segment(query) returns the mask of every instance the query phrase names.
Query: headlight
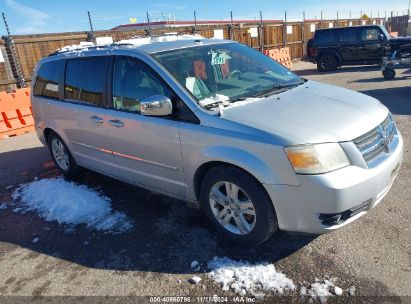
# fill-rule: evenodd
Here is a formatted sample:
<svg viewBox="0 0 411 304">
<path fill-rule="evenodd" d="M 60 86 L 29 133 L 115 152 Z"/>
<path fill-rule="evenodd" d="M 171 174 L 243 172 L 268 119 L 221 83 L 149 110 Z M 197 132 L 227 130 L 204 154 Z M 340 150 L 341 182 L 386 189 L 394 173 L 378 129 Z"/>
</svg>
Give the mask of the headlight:
<svg viewBox="0 0 411 304">
<path fill-rule="evenodd" d="M 307 145 L 293 146 L 285 147 L 286 154 L 296 173 L 303 174 L 319 174 L 329 172 L 349 165 L 350 163 L 344 151 L 338 143 L 326 143 L 322 144 Z"/>
</svg>

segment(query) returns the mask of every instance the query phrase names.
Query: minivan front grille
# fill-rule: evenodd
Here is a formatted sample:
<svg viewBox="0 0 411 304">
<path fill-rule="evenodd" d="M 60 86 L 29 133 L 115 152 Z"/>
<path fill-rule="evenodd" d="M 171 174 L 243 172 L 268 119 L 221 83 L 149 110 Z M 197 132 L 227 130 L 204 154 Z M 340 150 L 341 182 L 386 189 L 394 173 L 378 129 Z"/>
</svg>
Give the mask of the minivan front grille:
<svg viewBox="0 0 411 304">
<path fill-rule="evenodd" d="M 396 147 L 398 143 L 397 134 L 397 130 L 394 122 L 390 113 L 382 123 L 372 130 L 354 140 L 355 145 L 357 146 L 369 168 L 372 168 L 377 166 L 387 158 Z"/>
</svg>

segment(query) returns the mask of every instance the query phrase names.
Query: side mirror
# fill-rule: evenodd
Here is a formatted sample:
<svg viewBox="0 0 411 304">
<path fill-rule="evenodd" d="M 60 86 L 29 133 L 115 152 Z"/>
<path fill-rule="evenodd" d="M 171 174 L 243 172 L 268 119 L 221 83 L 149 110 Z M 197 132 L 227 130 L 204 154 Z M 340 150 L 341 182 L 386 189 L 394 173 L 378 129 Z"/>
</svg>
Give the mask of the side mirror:
<svg viewBox="0 0 411 304">
<path fill-rule="evenodd" d="M 160 95 L 154 95 L 145 98 L 140 101 L 141 112 L 143 115 L 150 116 L 167 116 L 172 114 L 172 103 L 170 99 L 168 97 Z"/>
<path fill-rule="evenodd" d="M 385 40 L 385 36 L 382 34 L 380 34 L 379 37 L 379 41 L 381 41 L 381 42 Z"/>
</svg>

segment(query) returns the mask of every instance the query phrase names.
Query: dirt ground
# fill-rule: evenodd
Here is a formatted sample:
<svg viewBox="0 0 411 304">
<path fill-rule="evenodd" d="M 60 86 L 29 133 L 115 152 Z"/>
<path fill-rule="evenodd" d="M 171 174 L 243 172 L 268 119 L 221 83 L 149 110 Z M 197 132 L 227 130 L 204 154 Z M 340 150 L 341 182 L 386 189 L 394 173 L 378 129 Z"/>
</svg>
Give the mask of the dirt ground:
<svg viewBox="0 0 411 304">
<path fill-rule="evenodd" d="M 81 226 L 72 231 L 53 222 L 46 222 L 32 213 L 20 214 L 13 213 L 11 194 L 14 190 L 9 186 L 56 174 L 47 149 L 41 145 L 34 133 L 0 141 L 0 204 L 6 202 L 10 207 L 0 211 L 0 296 L 35 296 L 29 298 L 3 297 L 3 301 L 37 299 L 41 296 L 102 296 L 101 301 L 108 300 L 103 296 L 145 296 L 132 299 L 150 302 L 149 296 L 190 296 L 192 301 L 198 301 L 197 296 L 234 296 L 232 292 L 223 291 L 202 272 L 194 272 L 190 267 L 191 261 L 196 260 L 204 267 L 214 256 L 227 257 L 255 262 L 265 261 L 274 263 L 276 268 L 297 284 L 305 284 L 326 276 L 337 278 L 337 285 L 344 289 L 355 285 L 356 296 L 338 298 L 340 302 L 374 302 L 410 303 L 411 289 L 411 206 L 411 71 L 401 71 L 395 80 L 385 82 L 378 67 L 344 67 L 334 73 L 319 74 L 313 64 L 301 62 L 293 65 L 296 73 L 311 80 L 325 82 L 345 87 L 376 97 L 390 109 L 405 141 L 404 162 L 394 185 L 389 193 L 381 203 L 358 221 L 330 234 L 318 236 L 295 234 L 280 232 L 269 241 L 256 249 L 247 249 L 229 242 L 216 234 L 198 209 L 188 208 L 185 203 L 146 191 L 85 170 L 74 181 L 94 188 L 98 188 L 112 200 L 113 209 L 126 213 L 135 223 L 132 232 L 116 235 L 110 235 L 89 230 Z M 289 293 L 292 297 L 268 296 L 263 301 L 299 302 L 308 300 L 299 298 L 297 291 Z M 192 285 L 188 281 L 194 274 L 204 279 L 197 285 Z M 38 243 L 31 243 L 34 237 L 41 239 Z M 126 298 L 108 298 L 109 302 Z M 73 298 L 78 302 L 88 298 Z"/>
</svg>

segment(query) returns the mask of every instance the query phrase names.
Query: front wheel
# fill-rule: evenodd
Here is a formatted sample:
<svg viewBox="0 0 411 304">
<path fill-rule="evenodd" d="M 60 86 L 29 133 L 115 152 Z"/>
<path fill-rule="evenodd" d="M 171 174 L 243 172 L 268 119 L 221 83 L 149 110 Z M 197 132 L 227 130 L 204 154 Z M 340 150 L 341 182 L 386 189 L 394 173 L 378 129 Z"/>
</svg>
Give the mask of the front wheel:
<svg viewBox="0 0 411 304">
<path fill-rule="evenodd" d="M 329 54 L 324 54 L 326 55 L 321 55 L 319 59 L 317 61 L 317 68 L 320 72 L 333 71 L 337 69 L 338 67 L 338 62 L 337 58 L 333 55 Z"/>
<path fill-rule="evenodd" d="M 200 202 L 207 216 L 213 225 L 221 234 L 234 241 L 250 247 L 255 246 L 262 243 L 268 239 L 278 230 L 278 226 L 275 212 L 271 200 L 260 183 L 251 176 L 238 168 L 222 166 L 211 169 L 205 176 L 201 185 Z"/>
<path fill-rule="evenodd" d="M 394 79 L 396 75 L 396 74 L 395 70 L 390 68 L 385 68 L 387 69 L 384 69 L 382 73 L 385 79 L 390 80 Z"/>
</svg>

